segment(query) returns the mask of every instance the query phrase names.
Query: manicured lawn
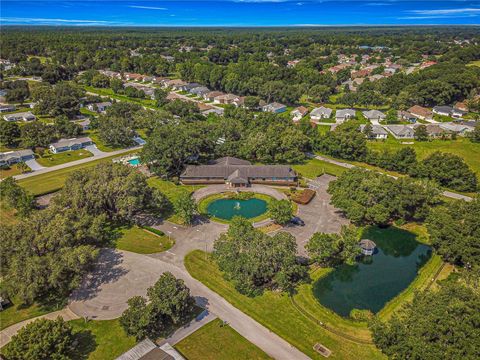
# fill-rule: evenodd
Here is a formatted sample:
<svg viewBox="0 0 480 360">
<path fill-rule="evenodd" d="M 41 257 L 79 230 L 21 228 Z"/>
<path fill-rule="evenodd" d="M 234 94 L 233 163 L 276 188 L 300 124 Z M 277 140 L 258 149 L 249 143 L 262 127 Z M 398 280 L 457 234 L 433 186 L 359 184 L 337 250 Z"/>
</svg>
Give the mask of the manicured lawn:
<svg viewBox="0 0 480 360">
<path fill-rule="evenodd" d="M 62 164 L 94 156 L 93 154 L 87 150 L 83 149 L 78 149 L 80 150 L 68 151 L 63 152 L 56 154 L 49 154 L 42 157 L 36 159 L 39 164 L 43 166 L 48 167 Z"/>
<path fill-rule="evenodd" d="M 132 227 L 119 230 L 120 237 L 115 240 L 115 247 L 119 249 L 142 254 L 148 254 L 165 251 L 172 247 L 175 242 L 164 235 L 161 236 L 137 226 L 132 226 Z"/>
<path fill-rule="evenodd" d="M 36 303 L 28 306 L 21 304 L 20 300 L 14 297 L 12 300 L 13 305 L 10 306 L 1 311 L 0 312 L 0 330 L 8 327 L 16 323 L 52 312 L 61 309 L 61 307 L 46 305 L 40 305 Z"/>
<path fill-rule="evenodd" d="M 414 148 L 419 159 L 423 159 L 433 152 L 438 151 L 453 153 L 463 158 L 473 171 L 480 175 L 480 144 L 472 142 L 464 138 L 460 138 L 456 140 L 437 140 L 422 142 L 414 141 L 414 144 L 407 145 L 401 144 L 402 141 L 390 138 L 384 142 L 370 141 L 368 143 L 369 148 L 381 151 L 381 150 L 386 149 L 392 151 L 400 149 L 409 146 Z"/>
<path fill-rule="evenodd" d="M 76 360 L 112 360 L 131 348 L 136 344 L 135 338 L 126 335 L 120 324 L 118 319 L 97 321 L 92 320 L 85 322 L 84 319 L 69 321 L 77 335 L 77 339 L 79 343 L 77 347 L 79 351 L 72 354 L 72 358 Z"/>
<path fill-rule="evenodd" d="M 195 332 L 174 346 L 189 360 L 240 360 L 271 359 L 267 354 L 244 338 L 229 326 L 223 326 L 221 319 L 216 319 L 205 325 Z"/>
<path fill-rule="evenodd" d="M 336 176 L 340 175 L 347 170 L 346 168 L 326 162 L 321 160 L 315 159 L 310 159 L 303 164 L 293 165 L 294 170 L 301 174 L 302 176 L 310 179 L 314 179 L 319 176 L 325 173 L 330 174 Z"/>
<path fill-rule="evenodd" d="M 70 167 L 63 169 L 57 170 L 42 174 L 19 180 L 18 184 L 26 189 L 31 193 L 35 195 L 40 195 L 53 192 L 61 189 L 70 173 L 76 170 L 92 167 L 102 162 L 107 162 L 117 157 L 136 152 L 139 150 L 133 150 L 120 155 L 116 155 L 109 157 Z"/>
<path fill-rule="evenodd" d="M 5 169 L 0 169 L 0 177 L 1 179 L 17 175 L 22 174 L 22 171 L 19 169 L 17 164 L 12 164 L 9 169 L 3 170 Z M 30 170 L 28 167 L 27 165 L 28 170 Z"/>
<path fill-rule="evenodd" d="M 191 193 L 205 186 L 197 185 L 178 185 L 170 181 L 164 180 L 157 177 L 152 177 L 147 180 L 149 186 L 159 189 L 167 198 L 173 204 L 177 198 L 185 191 Z M 173 208 L 171 208 L 169 212 L 165 215 L 169 221 L 182 225 L 183 221 L 178 216 L 173 213 Z"/>
<path fill-rule="evenodd" d="M 354 342 L 329 331 L 320 326 L 317 322 L 299 312 L 292 302 L 289 296 L 275 292 L 267 291 L 263 295 L 252 298 L 242 295 L 235 290 L 231 283 L 225 281 L 217 267 L 212 261 L 210 257 L 205 258 L 204 253 L 200 251 L 194 251 L 186 256 L 185 264 L 191 275 L 222 296 L 233 305 L 253 318 L 271 330 L 314 359 L 324 359 L 321 355 L 314 351 L 313 347 L 316 343 L 320 343 L 332 350 L 331 359 L 384 359 L 385 357 L 372 345 Z M 365 336 L 366 332 L 365 325 L 357 324 L 360 336 Z M 320 304 L 316 307 L 321 309 Z M 310 287 L 310 285 L 302 285 L 303 286 Z"/>
<path fill-rule="evenodd" d="M 139 104 L 143 106 L 152 108 L 156 108 L 154 100 L 149 99 L 131 98 L 127 96 L 123 95 L 115 94 L 112 89 L 108 88 L 103 89 L 101 88 L 97 88 L 89 86 L 85 86 L 85 90 L 88 92 L 94 93 L 103 96 L 107 96 L 113 99 L 118 99 L 116 100 L 131 102 Z"/>
<path fill-rule="evenodd" d="M 109 152 L 121 149 L 121 147 L 114 147 L 106 145 L 99 137 L 98 132 L 93 130 L 89 130 L 85 131 L 86 136 L 90 137 L 100 151 L 107 152 Z"/>
</svg>

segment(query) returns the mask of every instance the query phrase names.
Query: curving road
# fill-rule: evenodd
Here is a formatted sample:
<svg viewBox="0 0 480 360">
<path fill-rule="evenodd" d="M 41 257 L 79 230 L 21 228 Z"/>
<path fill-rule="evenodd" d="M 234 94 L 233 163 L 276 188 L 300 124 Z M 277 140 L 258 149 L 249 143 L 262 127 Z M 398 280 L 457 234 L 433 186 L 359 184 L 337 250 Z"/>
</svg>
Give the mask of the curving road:
<svg viewBox="0 0 480 360">
<path fill-rule="evenodd" d="M 259 347 L 275 359 L 295 360 L 310 359 L 306 355 L 232 305 L 220 296 L 195 279 L 186 271 L 174 265 L 152 257 L 134 253 L 109 249 L 103 249 L 99 258 L 99 265 L 83 284 L 73 295 L 69 306 L 70 310 L 79 316 L 98 320 L 118 318 L 127 307 L 126 301 L 133 296 L 146 294 L 147 288 L 153 285 L 162 273 L 169 271 L 176 277 L 184 280 L 198 304 L 225 321 L 233 328 L 248 340 Z"/>
</svg>

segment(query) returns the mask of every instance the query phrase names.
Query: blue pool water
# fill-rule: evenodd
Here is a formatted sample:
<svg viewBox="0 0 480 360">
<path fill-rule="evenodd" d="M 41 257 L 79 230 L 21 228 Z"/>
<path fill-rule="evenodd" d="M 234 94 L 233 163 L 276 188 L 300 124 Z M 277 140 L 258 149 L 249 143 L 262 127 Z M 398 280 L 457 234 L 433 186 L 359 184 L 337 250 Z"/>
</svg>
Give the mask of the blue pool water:
<svg viewBox="0 0 480 360">
<path fill-rule="evenodd" d="M 131 159 L 127 161 L 130 165 L 135 166 L 136 166 L 140 165 L 140 161 L 139 158 L 134 158 L 136 159 Z"/>
</svg>

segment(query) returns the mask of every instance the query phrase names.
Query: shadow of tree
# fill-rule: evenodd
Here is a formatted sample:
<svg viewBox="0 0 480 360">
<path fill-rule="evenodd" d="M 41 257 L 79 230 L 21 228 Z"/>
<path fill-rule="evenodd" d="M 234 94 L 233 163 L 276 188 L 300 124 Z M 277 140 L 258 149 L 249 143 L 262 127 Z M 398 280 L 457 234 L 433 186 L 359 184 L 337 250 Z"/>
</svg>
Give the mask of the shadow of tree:
<svg viewBox="0 0 480 360">
<path fill-rule="evenodd" d="M 96 341 L 95 337 L 90 330 L 83 330 L 78 332 L 74 334 L 75 348 L 70 355 L 73 360 L 84 360 L 88 359 L 90 354 L 96 349 L 98 345 Z"/>
<path fill-rule="evenodd" d="M 103 284 L 112 283 L 119 279 L 121 277 L 128 273 L 128 270 L 122 267 L 123 259 L 123 255 L 113 249 L 102 249 L 92 272 L 85 277 L 81 287 L 73 292 L 70 298 L 73 301 L 82 301 L 90 299 L 96 296 Z"/>
</svg>

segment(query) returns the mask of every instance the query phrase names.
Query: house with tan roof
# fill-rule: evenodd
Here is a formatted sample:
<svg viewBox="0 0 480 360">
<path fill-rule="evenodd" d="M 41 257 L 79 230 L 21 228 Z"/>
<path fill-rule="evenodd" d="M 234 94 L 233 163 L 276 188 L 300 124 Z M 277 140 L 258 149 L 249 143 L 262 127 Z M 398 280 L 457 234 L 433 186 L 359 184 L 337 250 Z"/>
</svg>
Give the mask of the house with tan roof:
<svg viewBox="0 0 480 360">
<path fill-rule="evenodd" d="M 410 108 L 407 111 L 414 116 L 419 119 L 424 120 L 433 120 L 433 112 L 427 108 L 417 105 L 415 105 Z"/>
</svg>

